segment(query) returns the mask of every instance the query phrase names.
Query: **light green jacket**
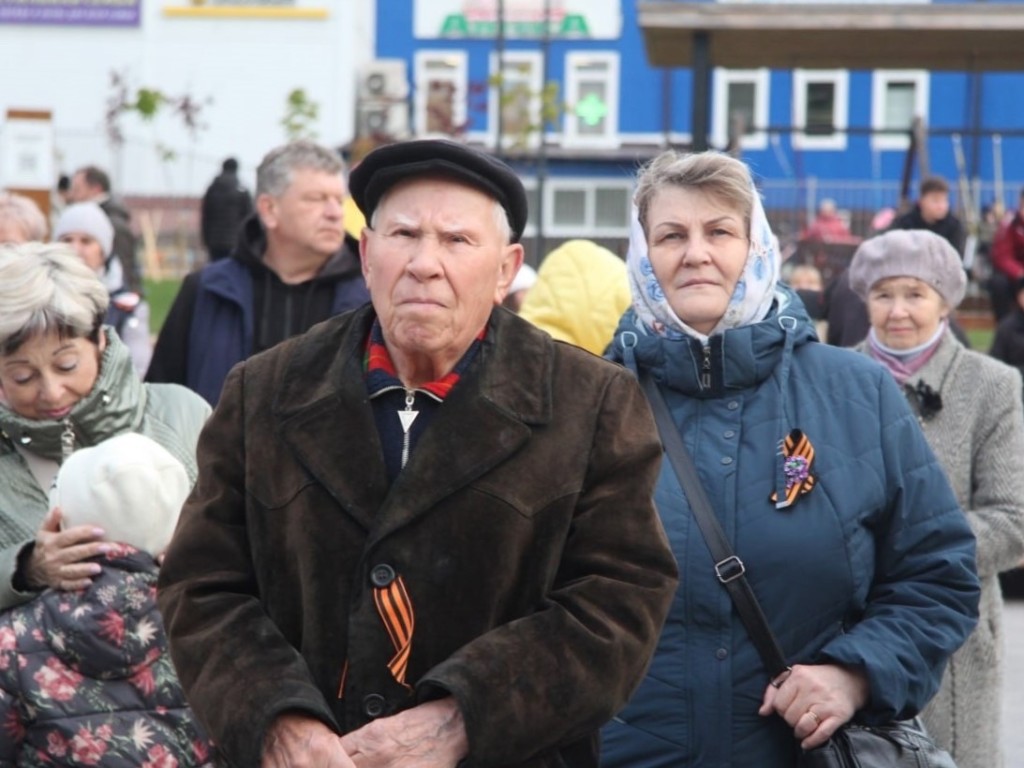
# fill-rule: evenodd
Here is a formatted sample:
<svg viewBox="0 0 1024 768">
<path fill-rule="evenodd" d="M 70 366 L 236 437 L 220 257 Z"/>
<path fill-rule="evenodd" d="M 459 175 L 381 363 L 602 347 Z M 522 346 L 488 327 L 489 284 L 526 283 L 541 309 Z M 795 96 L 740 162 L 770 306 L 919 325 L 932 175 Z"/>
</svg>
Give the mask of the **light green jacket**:
<svg viewBox="0 0 1024 768">
<path fill-rule="evenodd" d="M 45 460 L 60 462 L 62 457 L 61 437 L 68 423 L 73 431 L 75 448 L 94 445 L 109 437 L 131 431 L 143 434 L 159 443 L 183 463 L 193 483 L 197 474 L 195 451 L 199 433 L 211 409 L 204 399 L 182 386 L 171 384 L 143 384 L 133 369 L 129 352 L 112 328 L 106 327 L 107 345 L 101 359 L 99 376 L 90 393 L 77 404 L 66 419 L 58 422 L 26 419 L 0 404 L 0 611 L 32 599 L 38 593 L 17 591 L 12 584 L 20 556 L 27 556 L 40 525 L 49 508 L 48 490 L 41 487 L 18 447 Z"/>
</svg>

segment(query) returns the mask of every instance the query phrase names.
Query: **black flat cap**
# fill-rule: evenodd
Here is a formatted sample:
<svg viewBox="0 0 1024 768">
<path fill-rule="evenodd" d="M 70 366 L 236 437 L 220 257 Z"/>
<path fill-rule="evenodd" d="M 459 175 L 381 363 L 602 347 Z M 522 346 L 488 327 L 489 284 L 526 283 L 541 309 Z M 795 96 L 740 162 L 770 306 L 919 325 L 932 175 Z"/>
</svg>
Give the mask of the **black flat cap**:
<svg viewBox="0 0 1024 768">
<path fill-rule="evenodd" d="M 400 182 L 418 177 L 447 177 L 474 187 L 496 199 L 507 213 L 512 232 L 512 243 L 520 240 L 527 221 L 528 208 L 525 190 L 516 173 L 506 164 L 490 155 L 454 141 L 446 140 L 415 140 L 383 146 L 369 153 L 351 172 L 349 186 L 353 198 L 369 222 L 381 198 L 388 189 Z"/>
</svg>

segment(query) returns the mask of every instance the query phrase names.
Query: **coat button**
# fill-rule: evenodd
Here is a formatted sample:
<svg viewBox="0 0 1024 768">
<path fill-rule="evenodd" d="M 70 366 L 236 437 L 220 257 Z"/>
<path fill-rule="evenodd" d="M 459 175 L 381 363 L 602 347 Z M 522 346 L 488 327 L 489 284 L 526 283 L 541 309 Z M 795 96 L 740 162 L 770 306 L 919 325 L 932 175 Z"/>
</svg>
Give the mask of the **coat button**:
<svg viewBox="0 0 1024 768">
<path fill-rule="evenodd" d="M 730 456 L 726 456 L 721 458 L 721 464 L 726 465 L 730 465 L 732 462 L 733 464 L 733 460 Z"/>
<path fill-rule="evenodd" d="M 731 429 L 729 429 L 724 431 L 723 436 L 724 438 L 729 439 L 733 438 L 735 435 L 735 431 Z"/>
<path fill-rule="evenodd" d="M 715 655 L 718 660 L 722 660 L 726 659 L 728 655 L 728 651 L 724 648 L 720 648 L 716 650 Z"/>
<path fill-rule="evenodd" d="M 739 405 L 738 401 L 733 400 L 735 401 L 731 401 L 727 404 L 727 408 L 730 410 L 736 410 L 739 406 Z"/>
<path fill-rule="evenodd" d="M 371 582 L 375 587 L 382 588 L 389 586 L 396 578 L 396 574 L 394 570 L 390 565 L 384 564 L 378 564 L 371 569 L 370 578 Z"/>
<path fill-rule="evenodd" d="M 368 694 L 363 699 L 363 710 L 366 716 L 373 718 L 377 718 L 384 714 L 386 702 L 385 698 L 379 694 Z"/>
</svg>

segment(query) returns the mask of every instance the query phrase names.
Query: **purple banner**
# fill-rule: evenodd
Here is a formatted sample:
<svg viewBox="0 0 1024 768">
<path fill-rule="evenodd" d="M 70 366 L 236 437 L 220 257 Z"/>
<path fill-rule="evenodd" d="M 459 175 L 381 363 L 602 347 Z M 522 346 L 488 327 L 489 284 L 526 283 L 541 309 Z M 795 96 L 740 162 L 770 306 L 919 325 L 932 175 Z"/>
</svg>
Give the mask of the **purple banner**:
<svg viewBox="0 0 1024 768">
<path fill-rule="evenodd" d="M 57 2 L 50 0 L 0 0 L 0 24 L 35 24 L 44 25 L 137 27 L 140 23 L 140 0 L 64 0 Z"/>
</svg>

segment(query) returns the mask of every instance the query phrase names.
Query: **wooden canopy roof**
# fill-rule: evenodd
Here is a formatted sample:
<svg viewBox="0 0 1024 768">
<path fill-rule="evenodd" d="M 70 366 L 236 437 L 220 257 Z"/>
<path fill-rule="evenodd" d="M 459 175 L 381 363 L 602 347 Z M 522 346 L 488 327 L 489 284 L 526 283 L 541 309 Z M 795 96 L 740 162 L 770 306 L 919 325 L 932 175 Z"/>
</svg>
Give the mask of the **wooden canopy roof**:
<svg viewBox="0 0 1024 768">
<path fill-rule="evenodd" d="M 1024 70 L 1024 3 L 926 4 L 723 2 L 640 2 L 639 19 L 649 60 L 653 66 L 692 67 L 695 37 L 700 33 L 706 35 L 710 65 L 732 68 L 833 68 L 856 69 L 902 68 L 963 71 Z"/>
</svg>

